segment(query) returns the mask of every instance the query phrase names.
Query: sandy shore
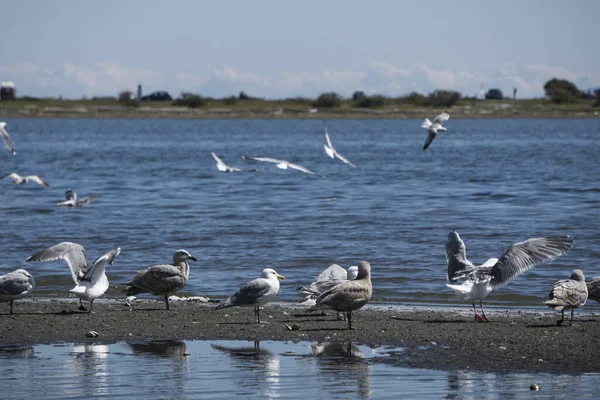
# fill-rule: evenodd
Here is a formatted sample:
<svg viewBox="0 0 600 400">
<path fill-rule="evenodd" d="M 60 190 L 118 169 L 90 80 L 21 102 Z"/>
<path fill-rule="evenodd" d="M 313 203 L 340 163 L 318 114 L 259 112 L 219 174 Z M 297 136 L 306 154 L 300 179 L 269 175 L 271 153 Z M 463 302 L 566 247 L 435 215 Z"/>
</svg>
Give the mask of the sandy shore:
<svg viewBox="0 0 600 400">
<path fill-rule="evenodd" d="M 122 301 L 112 300 L 96 301 L 93 315 L 77 311 L 77 303 L 70 299 L 32 299 L 15 302 L 15 315 L 8 315 L 8 304 L 0 304 L 0 344 L 25 344 L 62 342 L 167 339 L 296 340 L 306 341 L 346 341 L 373 346 L 393 345 L 407 349 L 389 362 L 401 366 L 449 370 L 470 369 L 489 371 L 525 371 L 575 373 L 600 371 L 600 358 L 597 353 L 600 345 L 600 318 L 592 314 L 577 315 L 573 325 L 556 326 L 558 314 L 542 312 L 495 311 L 487 315 L 494 321 L 487 323 L 474 323 L 467 307 L 460 309 L 405 308 L 374 306 L 357 311 L 354 318 L 356 330 L 348 331 L 346 321 L 337 321 L 334 311 L 327 316 L 309 315 L 304 308 L 291 304 L 268 305 L 261 314 L 265 324 L 254 324 L 253 310 L 249 308 L 232 308 L 215 311 L 212 303 L 174 302 L 170 311 L 164 310 L 164 303 L 152 300 L 138 300 L 131 308 Z M 86 333 L 93 330 L 100 334 L 99 338 L 87 338 Z"/>
</svg>

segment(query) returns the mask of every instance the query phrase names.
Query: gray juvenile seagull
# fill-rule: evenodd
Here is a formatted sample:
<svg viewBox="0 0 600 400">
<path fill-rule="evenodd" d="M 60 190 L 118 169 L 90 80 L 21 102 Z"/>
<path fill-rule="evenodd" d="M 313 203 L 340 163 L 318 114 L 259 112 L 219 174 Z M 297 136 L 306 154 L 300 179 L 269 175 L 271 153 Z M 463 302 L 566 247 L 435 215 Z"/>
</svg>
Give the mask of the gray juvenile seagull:
<svg viewBox="0 0 600 400">
<path fill-rule="evenodd" d="M 0 301 L 3 302 L 7 301 L 10 302 L 10 314 L 13 314 L 13 301 L 27 296 L 31 294 L 35 288 L 35 281 L 32 275 L 28 273 L 25 269 L 18 269 L 5 275 L 0 276 Z"/>
<path fill-rule="evenodd" d="M 7 175 L 1 178 L 0 179 L 4 179 L 8 178 L 12 179 L 13 183 L 13 184 L 22 185 L 30 181 L 33 181 L 49 189 L 50 187 L 42 178 L 37 175 L 20 176 L 19 174 L 13 172 L 13 173 Z"/>
<path fill-rule="evenodd" d="M 70 189 L 67 189 L 65 193 L 65 200 L 57 203 L 58 206 L 68 207 L 72 207 L 79 206 L 90 203 L 97 199 L 100 196 L 86 196 L 82 198 L 78 199 L 77 194 Z"/>
<path fill-rule="evenodd" d="M 186 286 L 189 279 L 190 271 L 188 260 L 196 261 L 198 259 L 185 250 L 181 249 L 174 252 L 173 257 L 173 264 L 153 265 L 144 270 L 137 272 L 131 282 L 125 283 L 127 296 L 136 295 L 140 293 L 150 293 L 154 295 L 163 296 L 166 304 L 166 310 L 170 309 L 168 297 Z"/>
<path fill-rule="evenodd" d="M 324 121 L 325 126 L 324 126 L 326 141 L 328 142 L 324 146 L 325 151 L 329 157 L 333 159 L 337 157 L 339 159 L 345 163 L 351 165 L 352 167 L 356 167 L 356 166 L 343 156 L 339 153 L 337 151 L 334 147 L 331 141 L 328 131 L 327 127 L 327 123 L 328 122 Z"/>
<path fill-rule="evenodd" d="M 600 277 L 595 277 L 589 282 L 587 282 L 588 298 L 597 302 L 600 302 Z"/>
<path fill-rule="evenodd" d="M 482 302 L 493 289 L 504 287 L 518 276 L 542 262 L 548 261 L 563 254 L 573 247 L 574 242 L 571 236 L 560 236 L 537 238 L 533 238 L 510 246 L 499 259 L 495 258 L 488 259 L 484 264 L 476 266 L 467 259 L 466 247 L 456 230 L 448 233 L 448 240 L 446 244 L 447 274 L 446 272 L 447 286 L 453 290 L 457 296 L 463 300 L 471 300 L 475 314 L 475 321 L 488 321 L 483 308 Z M 482 314 L 480 317 L 475 307 L 475 300 L 479 300 Z"/>
<path fill-rule="evenodd" d="M 211 152 L 211 153 L 217 164 L 217 168 L 219 171 L 227 173 L 232 172 L 254 172 L 257 170 L 255 169 L 249 169 L 251 170 L 237 168 L 235 167 L 231 167 L 226 164 L 213 152 Z"/>
<path fill-rule="evenodd" d="M 10 136 L 4 127 L 8 124 L 5 122 L 0 122 L 0 135 L 4 141 L 6 145 L 13 155 L 17 154 L 12 145 L 12 142 Z"/>
<path fill-rule="evenodd" d="M 427 129 L 428 133 L 428 136 L 424 145 L 423 150 L 424 152 L 428 148 L 437 135 L 438 131 L 448 131 L 445 127 L 442 126 L 442 123 L 448 120 L 450 116 L 448 112 L 443 112 L 435 118 L 433 123 L 427 118 L 423 121 L 421 127 Z"/>
<path fill-rule="evenodd" d="M 277 273 L 274 269 L 269 268 L 262 270 L 261 277 L 253 280 L 243 285 L 231 296 L 225 301 L 218 305 L 215 309 L 227 308 L 236 306 L 249 307 L 254 307 L 256 322 L 261 324 L 260 315 L 260 306 L 269 302 L 275 298 L 280 288 L 279 279 L 284 280 L 285 278 Z"/>
<path fill-rule="evenodd" d="M 28 257 L 25 261 L 37 261 L 46 262 L 55 261 L 60 259 L 66 261 L 70 269 L 75 286 L 70 292 L 74 293 L 80 300 L 80 310 L 85 311 L 83 304 L 83 300 L 90 302 L 90 307 L 88 312 L 92 313 L 93 301 L 104 294 L 109 286 L 109 282 L 105 272 L 105 264 L 112 265 L 116 257 L 122 249 L 118 248 L 107 252 L 98 258 L 92 263 L 88 262 L 86 251 L 83 246 L 76 243 L 68 242 L 63 242 L 39 251 Z"/>
<path fill-rule="evenodd" d="M 324 292 L 316 299 L 316 303 L 313 309 L 329 308 L 339 312 L 346 312 L 348 323 L 348 329 L 352 329 L 352 311 L 359 309 L 368 303 L 372 295 L 372 285 L 370 273 L 370 263 L 366 261 L 361 261 L 358 266 L 358 274 L 354 280 L 348 281 L 335 286 Z"/>
<path fill-rule="evenodd" d="M 278 168 L 282 169 L 286 169 L 290 168 L 298 170 L 309 174 L 313 174 L 317 176 L 322 177 L 322 176 L 317 174 L 302 166 L 298 164 L 295 164 L 285 160 L 281 160 L 267 157 L 255 157 L 243 156 L 243 158 L 249 160 L 275 163 Z"/>
<path fill-rule="evenodd" d="M 573 319 L 573 313 L 574 309 L 585 305 L 588 298 L 588 290 L 583 272 L 581 269 L 575 269 L 572 273 L 569 279 L 558 280 L 553 286 L 548 296 L 548 300 L 543 303 L 557 311 L 561 311 L 562 315 L 562 319 L 556 322 L 559 326 L 564 322 L 564 310 L 571 309 L 571 326 Z"/>
</svg>

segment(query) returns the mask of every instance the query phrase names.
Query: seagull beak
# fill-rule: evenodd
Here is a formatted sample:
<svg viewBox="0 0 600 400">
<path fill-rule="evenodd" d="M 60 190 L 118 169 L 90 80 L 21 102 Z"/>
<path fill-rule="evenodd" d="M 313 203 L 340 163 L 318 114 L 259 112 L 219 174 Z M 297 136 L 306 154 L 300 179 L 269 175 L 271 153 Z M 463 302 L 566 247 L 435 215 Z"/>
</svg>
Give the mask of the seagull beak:
<svg viewBox="0 0 600 400">
<path fill-rule="evenodd" d="M 194 260 L 192 261 L 197 261 L 197 258 L 193 256 L 190 255 L 189 259 Z"/>
<path fill-rule="evenodd" d="M 281 275 L 277 274 L 276 277 L 281 280 L 285 280 L 285 277 Z"/>
</svg>

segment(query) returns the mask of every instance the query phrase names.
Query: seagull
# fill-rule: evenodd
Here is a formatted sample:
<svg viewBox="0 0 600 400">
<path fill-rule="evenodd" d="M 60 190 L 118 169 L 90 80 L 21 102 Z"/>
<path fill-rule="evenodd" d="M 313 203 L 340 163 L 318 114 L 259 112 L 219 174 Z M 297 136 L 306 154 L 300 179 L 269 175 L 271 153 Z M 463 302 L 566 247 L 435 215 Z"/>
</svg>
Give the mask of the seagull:
<svg viewBox="0 0 600 400">
<path fill-rule="evenodd" d="M 215 307 L 217 309 L 227 308 L 237 306 L 248 307 L 253 306 L 257 323 L 261 323 L 260 316 L 260 306 L 269 302 L 274 299 L 280 288 L 279 279 L 284 280 L 285 278 L 277 273 L 274 269 L 268 268 L 262 271 L 261 277 L 253 280 L 243 285 L 231 296 L 227 300 Z"/>
<path fill-rule="evenodd" d="M 324 127 L 326 140 L 328 142 L 324 146 L 325 151 L 329 157 L 333 159 L 336 157 L 345 163 L 351 165 L 352 167 L 356 167 L 356 166 L 343 156 L 334 148 L 329 135 L 328 132 L 327 125 L 326 121 L 324 121 L 325 125 Z"/>
<path fill-rule="evenodd" d="M 313 174 L 322 177 L 322 176 L 317 174 L 302 166 L 297 164 L 292 163 L 288 161 L 282 160 L 266 157 L 255 157 L 243 156 L 244 159 L 255 161 L 259 161 L 275 163 L 278 168 L 282 169 L 286 169 L 290 168 L 298 170 L 309 174 Z"/>
<path fill-rule="evenodd" d="M 4 127 L 8 124 L 5 122 L 0 122 L 0 135 L 3 139 L 6 145 L 13 155 L 17 154 L 12 145 L 12 142 L 10 136 Z"/>
<path fill-rule="evenodd" d="M 562 319 L 556 322 L 560 326 L 564 321 L 564 311 L 570 309 L 571 309 L 571 324 L 572 326 L 573 314 L 574 309 L 585 305 L 588 298 L 588 290 L 583 272 L 581 269 L 575 269 L 572 273 L 569 279 L 558 280 L 553 286 L 548 296 L 548 300 L 543 303 L 557 311 L 562 311 Z"/>
<path fill-rule="evenodd" d="M 475 321 L 488 321 L 483 308 L 482 302 L 493 289 L 504 287 L 519 275 L 527 271 L 542 262 L 548 261 L 563 254 L 573 247 L 574 242 L 571 236 L 559 236 L 529 239 L 525 241 L 511 245 L 499 259 L 495 258 L 490 259 L 480 266 L 476 266 L 467 259 L 466 247 L 456 230 L 448 233 L 448 240 L 446 244 L 447 274 L 447 286 L 453 290 L 457 296 L 463 300 L 471 300 L 475 314 Z M 478 315 L 475 305 L 475 300 L 479 300 L 482 314 Z"/>
<path fill-rule="evenodd" d="M 600 277 L 594 277 L 591 282 L 587 282 L 588 298 L 597 302 L 600 302 Z"/>
<path fill-rule="evenodd" d="M 50 187 L 42 178 L 36 175 L 20 176 L 19 174 L 12 172 L 14 173 L 12 173 L 1 178 L 0 179 L 4 179 L 8 178 L 12 179 L 13 183 L 13 184 L 22 185 L 26 183 L 31 180 L 49 189 Z"/>
<path fill-rule="evenodd" d="M 150 293 L 154 295 L 164 296 L 166 309 L 170 310 L 168 297 L 181 289 L 188 283 L 190 273 L 188 260 L 196 261 L 198 259 L 185 250 L 181 249 L 174 252 L 173 257 L 173 263 L 170 265 L 166 264 L 149 266 L 146 270 L 138 271 L 132 281 L 125 284 L 127 286 L 126 291 L 128 296 L 135 295 L 141 293 Z"/>
<path fill-rule="evenodd" d="M 90 203 L 98 198 L 98 196 L 87 196 L 80 199 L 77 198 L 77 194 L 70 189 L 67 189 L 65 193 L 65 200 L 57 203 L 58 206 L 73 207 L 82 205 Z"/>
<path fill-rule="evenodd" d="M 98 258 L 91 264 L 88 262 L 86 252 L 83 246 L 76 243 L 68 242 L 63 242 L 39 251 L 28 257 L 25 261 L 40 261 L 44 262 L 55 261 L 59 259 L 65 260 L 70 268 L 75 287 L 69 291 L 73 293 L 80 299 L 80 310 L 87 311 L 83 305 L 83 300 L 90 302 L 90 307 L 88 312 L 92 313 L 93 301 L 104 294 L 109 286 L 109 282 L 105 273 L 105 264 L 113 265 L 114 260 L 121 250 L 120 248 L 107 252 Z"/>
<path fill-rule="evenodd" d="M 27 296 L 31 294 L 35 288 L 35 281 L 32 275 L 28 273 L 25 269 L 18 269 L 5 275 L 0 276 L 0 301 L 10 301 L 10 314 L 13 314 L 13 301 Z"/>
<path fill-rule="evenodd" d="M 257 170 L 255 169 L 248 170 L 227 166 L 214 152 L 210 152 L 217 163 L 217 169 L 222 172 L 228 173 L 229 172 L 254 172 Z"/>
<path fill-rule="evenodd" d="M 321 294 L 316 300 L 316 305 L 311 309 L 317 309 L 328 308 L 340 312 L 346 312 L 348 323 L 348 329 L 352 329 L 352 311 L 357 310 L 361 308 L 368 303 L 372 295 L 372 284 L 370 274 L 370 263 L 366 261 L 361 261 L 358 266 L 358 274 L 354 280 L 348 281 L 337 285 Z"/>
<path fill-rule="evenodd" d="M 442 123 L 448 120 L 450 116 L 448 112 L 444 112 L 435 118 L 433 123 L 427 118 L 423 121 L 421 127 L 427 129 L 428 133 L 428 137 L 424 145 L 423 150 L 424 151 L 426 150 L 435 138 L 438 132 L 438 131 L 442 131 L 446 132 L 448 130 L 442 126 Z"/>
</svg>

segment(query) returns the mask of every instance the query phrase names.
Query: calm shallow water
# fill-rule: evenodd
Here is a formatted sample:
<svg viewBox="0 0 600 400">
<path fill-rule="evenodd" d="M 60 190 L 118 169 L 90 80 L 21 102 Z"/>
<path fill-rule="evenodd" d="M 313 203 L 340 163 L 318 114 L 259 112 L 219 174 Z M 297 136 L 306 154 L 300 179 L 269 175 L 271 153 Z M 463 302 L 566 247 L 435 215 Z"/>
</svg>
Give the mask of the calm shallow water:
<svg viewBox="0 0 600 400">
<path fill-rule="evenodd" d="M 336 149 L 359 167 L 355 169 L 327 157 L 323 149 L 324 139 L 322 121 L 286 120 L 34 120 L 7 120 L 17 153 L 13 158 L 8 151 L 0 151 L 1 173 L 39 174 L 51 184 L 51 191 L 31 183 L 22 189 L 0 180 L 0 201 L 2 273 L 24 266 L 37 278 L 36 295 L 64 296 L 73 285 L 66 266 L 63 262 L 27 264 L 24 259 L 38 249 L 64 241 L 75 241 L 85 246 L 91 259 L 120 245 L 123 251 L 107 272 L 112 284 L 128 281 L 136 271 L 152 264 L 170 262 L 174 249 L 186 248 L 200 259 L 192 265 L 191 279 L 183 293 L 225 298 L 244 282 L 258 276 L 263 268 L 272 267 L 287 277 L 277 299 L 287 301 L 296 300 L 295 286 L 310 283 L 322 269 L 334 262 L 346 267 L 365 259 L 372 263 L 375 302 L 458 304 L 453 295 L 445 286 L 445 243 L 448 231 L 456 228 L 466 242 L 471 260 L 478 263 L 500 255 L 508 245 L 539 235 L 572 234 L 576 239 L 575 249 L 555 261 L 533 269 L 488 298 L 488 304 L 540 306 L 553 282 L 568 276 L 575 265 L 589 275 L 600 275 L 600 180 L 596 177 L 600 167 L 600 120 L 451 120 L 447 125 L 452 134 L 439 136 L 425 153 L 421 150 L 426 134 L 419 121 L 345 120 L 328 121 L 330 133 Z M 323 175 L 325 180 L 293 170 L 282 171 L 271 164 L 247 162 L 241 155 L 277 157 L 299 163 Z M 84 208 L 66 209 L 55 206 L 68 186 L 81 195 L 100 194 L 100 200 Z M 232 166 L 259 168 L 259 173 L 218 173 L 209 152 L 214 151 Z M 117 296 L 115 289 L 106 295 Z"/>
<path fill-rule="evenodd" d="M 433 398 L 551 398 L 555 399 L 594 398 L 600 385 L 600 374 L 561 375 L 512 373 L 502 374 L 467 371 L 447 372 L 432 370 L 402 368 L 393 366 L 393 359 L 402 356 L 402 348 L 373 348 L 351 344 L 271 342 L 217 341 L 156 341 L 150 342 L 101 344 L 89 342 L 25 347 L 0 347 L 0 361 L 4 369 L 0 379 L 0 387 L 10 391 L 10 397 L 16 399 L 42 398 L 46 399 L 123 398 L 302 398 L 369 398 L 373 399 L 394 398 L 428 399 Z M 532 383 L 541 385 L 541 392 L 531 392 L 529 388 Z"/>
</svg>

